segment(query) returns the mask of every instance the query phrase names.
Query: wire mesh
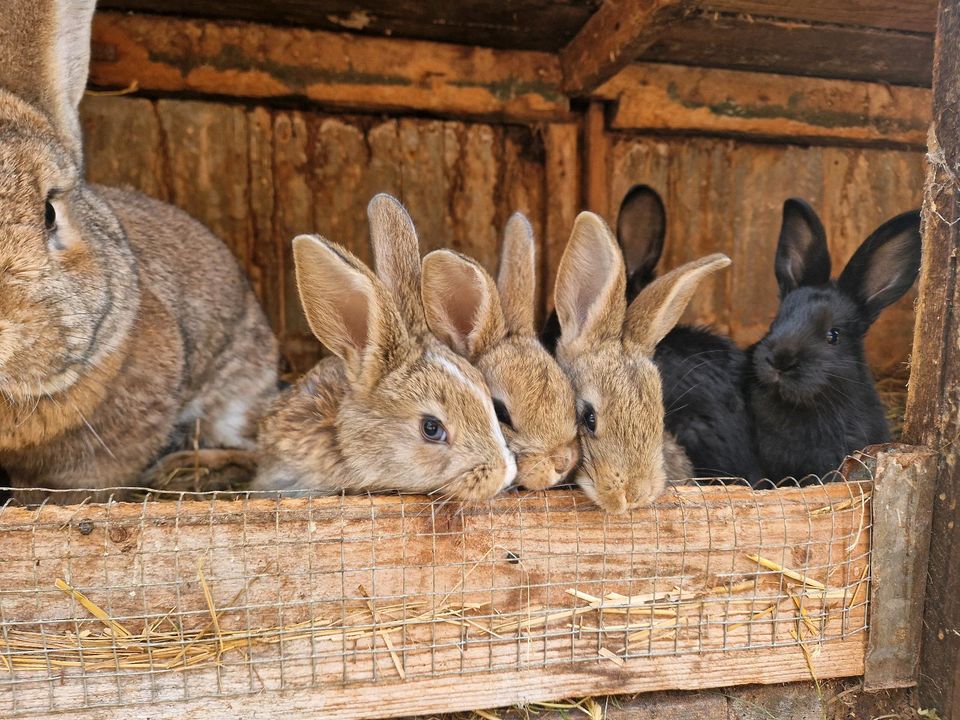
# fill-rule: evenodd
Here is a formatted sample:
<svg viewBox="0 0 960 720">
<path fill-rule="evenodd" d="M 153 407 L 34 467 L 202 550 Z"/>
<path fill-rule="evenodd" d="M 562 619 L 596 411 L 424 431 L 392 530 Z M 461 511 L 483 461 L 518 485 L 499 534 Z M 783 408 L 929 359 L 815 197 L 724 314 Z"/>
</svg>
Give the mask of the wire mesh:
<svg viewBox="0 0 960 720">
<path fill-rule="evenodd" d="M 810 662 L 826 645 L 865 635 L 870 574 L 871 482 L 840 482 L 759 491 L 735 485 L 674 487 L 651 506 L 620 517 L 602 513 L 575 490 L 509 495 L 482 506 L 451 507 L 413 496 L 312 497 L 285 499 L 262 494 L 151 493 L 141 502 L 22 508 L 7 504 L 0 512 L 0 538 L 7 558 L 0 566 L 0 716 L 14 717 L 87 708 L 122 707 L 256 693 L 563 667 L 620 668 L 637 659 L 799 647 Z"/>
</svg>

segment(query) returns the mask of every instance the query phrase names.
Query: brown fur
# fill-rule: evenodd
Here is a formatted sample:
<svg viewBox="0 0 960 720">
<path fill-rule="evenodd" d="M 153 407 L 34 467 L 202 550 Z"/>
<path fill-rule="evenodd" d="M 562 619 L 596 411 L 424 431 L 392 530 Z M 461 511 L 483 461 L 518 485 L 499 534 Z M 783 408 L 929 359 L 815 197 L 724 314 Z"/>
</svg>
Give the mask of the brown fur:
<svg viewBox="0 0 960 720">
<path fill-rule="evenodd" d="M 500 401 L 509 414 L 510 424 L 502 423 L 504 434 L 518 461 L 518 483 L 529 489 L 540 490 L 553 486 L 575 467 L 579 454 L 573 388 L 561 368 L 537 340 L 534 323 L 535 283 L 535 245 L 531 226 L 519 212 L 511 218 L 506 228 L 497 283 L 473 260 L 449 251 L 436 251 L 425 258 L 423 265 L 423 296 L 429 327 L 444 341 L 467 358 L 481 371 L 494 399 Z M 456 330 L 458 316 L 472 317 L 477 332 L 467 333 Z"/>
<path fill-rule="evenodd" d="M 723 255 L 714 255 L 683 266 L 653 282 L 626 308 L 624 289 L 624 263 L 619 247 L 606 224 L 593 213 L 580 213 L 559 266 L 554 299 L 562 332 L 557 349 L 558 360 L 573 382 L 581 413 L 588 403 L 596 412 L 596 432 L 581 427 L 581 469 L 576 481 L 592 499 L 609 512 L 621 513 L 654 500 L 668 484 L 690 477 L 691 465 L 672 437 L 664 431 L 662 394 L 659 374 L 651 358 L 656 344 L 677 322 L 701 278 L 731 262 Z"/>
<path fill-rule="evenodd" d="M 254 489 L 323 494 L 390 491 L 426 493 L 467 502 L 490 498 L 514 480 L 517 468 L 493 414 L 492 404 L 479 372 L 425 332 L 419 332 L 422 315 L 415 300 L 394 301 L 394 293 L 412 292 L 410 286 L 392 285 L 393 292 L 346 249 L 317 237 L 301 236 L 294 241 L 298 288 L 307 318 L 317 338 L 337 356 L 324 360 L 279 399 L 261 425 L 261 465 Z M 377 196 L 369 206 L 372 236 L 417 238 L 409 218 L 395 199 Z M 436 417 L 447 430 L 446 442 L 429 442 L 420 432 L 424 416 Z"/>
<path fill-rule="evenodd" d="M 15 487 L 92 488 L 136 484 L 139 475 L 164 448 L 178 445 L 199 417 L 203 445 L 253 447 L 257 417 L 276 386 L 276 346 L 260 307 L 227 248 L 208 231 L 179 210 L 139 194 L 84 184 L 76 109 L 86 78 L 92 1 L 64 0 L 48 3 L 15 2 L 13 28 L 23 27 L 31 17 L 42 30 L 26 37 L 8 31 L 0 40 L 0 59 L 18 46 L 69 69 L 66 74 L 46 65 L 37 87 L 8 64 L 0 69 L 0 84 L 18 94 L 0 90 L 0 428 L 0 464 Z M 45 229 L 45 203 L 50 199 L 56 211 L 56 229 Z"/>
</svg>

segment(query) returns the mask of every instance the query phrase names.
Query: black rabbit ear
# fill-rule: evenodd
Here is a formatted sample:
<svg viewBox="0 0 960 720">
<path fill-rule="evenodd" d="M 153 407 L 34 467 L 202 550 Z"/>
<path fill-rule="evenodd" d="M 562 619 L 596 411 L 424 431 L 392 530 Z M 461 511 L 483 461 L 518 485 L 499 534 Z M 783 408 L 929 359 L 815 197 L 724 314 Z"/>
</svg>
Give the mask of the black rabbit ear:
<svg viewBox="0 0 960 720">
<path fill-rule="evenodd" d="M 867 238 L 854 254 L 844 269 L 838 281 L 839 287 L 860 301 L 866 312 L 871 324 L 883 309 L 897 300 L 912 286 L 919 272 L 921 257 L 920 214 L 918 209 L 900 215 L 884 223 Z"/>
<path fill-rule="evenodd" d="M 830 281 L 831 263 L 823 226 L 813 208 L 802 199 L 790 198 L 785 201 L 783 208 L 783 217 L 775 261 L 775 272 L 782 297 L 801 286 L 822 285 Z"/>
<path fill-rule="evenodd" d="M 635 295 L 655 277 L 654 271 L 663 251 L 666 223 L 666 215 L 664 205 L 658 193 L 647 185 L 637 184 L 632 187 L 624 197 L 619 210 L 617 225 L 617 238 L 623 252 L 628 276 L 628 293 Z"/>
</svg>

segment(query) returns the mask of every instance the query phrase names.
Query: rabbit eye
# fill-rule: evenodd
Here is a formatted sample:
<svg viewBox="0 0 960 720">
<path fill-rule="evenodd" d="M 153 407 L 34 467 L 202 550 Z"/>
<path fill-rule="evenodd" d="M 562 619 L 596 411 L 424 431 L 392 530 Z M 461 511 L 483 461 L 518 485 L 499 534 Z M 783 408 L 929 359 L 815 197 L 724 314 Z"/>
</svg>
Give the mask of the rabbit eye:
<svg viewBox="0 0 960 720">
<path fill-rule="evenodd" d="M 507 426 L 512 430 L 514 429 L 511 416 L 504 402 L 498 399 L 494 399 L 493 403 L 496 416 L 499 422 Z"/>
<path fill-rule="evenodd" d="M 836 328 L 830 328 L 826 334 L 826 341 L 831 345 L 836 345 L 840 338 L 840 330 Z"/>
<path fill-rule="evenodd" d="M 47 231 L 53 231 L 56 227 L 57 214 L 52 202 L 48 199 L 45 203 L 45 212 L 44 216 L 45 226 Z"/>
<path fill-rule="evenodd" d="M 597 422 L 596 413 L 591 404 L 585 402 L 581 415 L 581 424 L 592 434 L 596 432 L 596 426 Z"/>
<path fill-rule="evenodd" d="M 420 426 L 421 434 L 426 441 L 439 444 L 447 442 L 447 432 L 442 423 L 436 418 L 432 416 L 424 416 L 421 420 Z"/>
</svg>

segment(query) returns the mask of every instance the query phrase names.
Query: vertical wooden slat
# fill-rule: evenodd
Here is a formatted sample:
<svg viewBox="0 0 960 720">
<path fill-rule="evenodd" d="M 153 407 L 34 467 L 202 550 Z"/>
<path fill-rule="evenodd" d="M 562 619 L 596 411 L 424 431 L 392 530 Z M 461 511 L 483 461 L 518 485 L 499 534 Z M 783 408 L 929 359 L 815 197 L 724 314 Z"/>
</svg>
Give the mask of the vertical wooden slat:
<svg viewBox="0 0 960 720">
<path fill-rule="evenodd" d="M 609 222 L 614 219 L 609 217 L 610 211 L 608 160 L 610 149 L 610 139 L 606 131 L 605 109 L 604 102 L 590 102 L 585 116 L 583 146 L 584 161 L 585 205 L 587 209 L 599 214 Z"/>
<path fill-rule="evenodd" d="M 912 369 L 904 434 L 910 442 L 927 445 L 941 452 L 936 488 L 925 613 L 920 690 L 922 707 L 937 707 L 945 720 L 960 718 L 960 538 L 956 526 L 960 496 L 960 358 L 956 357 L 960 341 L 960 285 L 958 281 L 957 257 L 960 252 L 960 113 L 956 112 L 960 99 L 960 0 L 941 0 L 935 51 L 933 88 L 934 100 L 933 121 L 928 142 L 928 167 L 923 206 L 924 257 L 921 273 Z"/>
<path fill-rule="evenodd" d="M 551 124 L 546 127 L 545 137 L 546 191 L 547 198 L 546 227 L 541 247 L 540 270 L 542 277 L 543 307 L 553 309 L 553 292 L 556 270 L 565 247 L 575 218 L 580 208 L 580 157 L 578 141 L 579 129 L 576 124 Z"/>
</svg>

